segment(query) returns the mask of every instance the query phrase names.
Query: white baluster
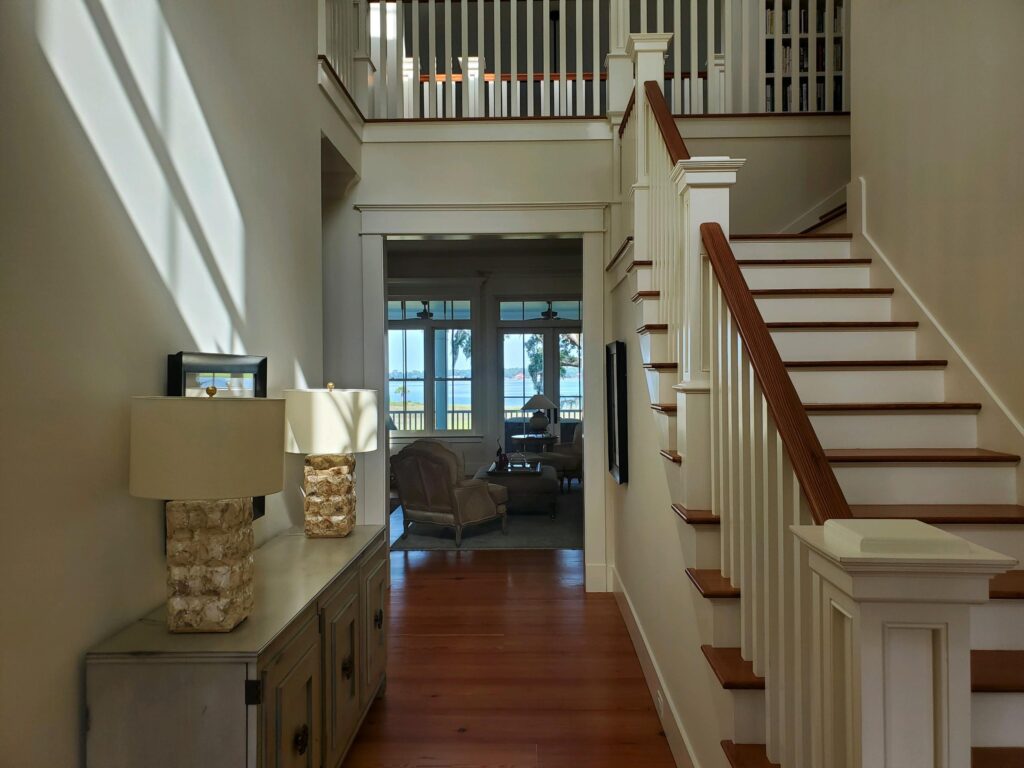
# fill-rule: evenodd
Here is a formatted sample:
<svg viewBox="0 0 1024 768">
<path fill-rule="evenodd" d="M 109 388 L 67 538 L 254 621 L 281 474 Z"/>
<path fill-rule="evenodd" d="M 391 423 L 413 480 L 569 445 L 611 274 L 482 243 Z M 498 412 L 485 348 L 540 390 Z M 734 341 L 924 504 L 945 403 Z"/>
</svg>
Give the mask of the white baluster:
<svg viewBox="0 0 1024 768">
<path fill-rule="evenodd" d="M 639 4 L 640 6 L 640 17 L 639 21 L 640 27 L 639 32 L 645 34 L 649 32 L 650 30 L 648 26 L 648 4 L 645 0 L 641 0 Z M 629 4 L 629 0 L 624 0 Z"/>
<path fill-rule="evenodd" d="M 567 102 L 567 55 L 566 44 L 567 38 L 566 27 L 567 23 L 566 0 L 559 0 L 559 22 L 558 26 L 559 38 L 559 110 L 558 115 L 563 116 L 568 115 Z"/>
<path fill-rule="evenodd" d="M 526 51 L 527 61 L 526 76 L 527 98 L 527 115 L 532 117 L 536 114 L 534 102 L 534 90 L 535 86 L 534 79 L 534 11 L 535 0 L 526 0 Z"/>
<path fill-rule="evenodd" d="M 443 26 L 444 44 L 444 73 L 445 77 L 444 94 L 444 113 L 446 117 L 451 118 L 455 117 L 454 82 L 452 68 L 452 13 L 451 0 L 444 0 L 444 22 Z"/>
<path fill-rule="evenodd" d="M 682 66 L 682 13 L 681 0 L 673 0 L 673 56 L 672 110 L 674 114 L 684 114 L 681 97 L 683 80 L 681 72 Z"/>
<path fill-rule="evenodd" d="M 436 13 L 435 0 L 428 0 L 428 84 L 427 93 L 428 99 L 426 116 L 432 118 L 438 115 L 436 99 L 436 89 L 435 84 L 437 80 L 436 53 Z"/>
<path fill-rule="evenodd" d="M 501 13 L 500 0 L 494 0 L 493 4 L 494 58 L 493 71 L 494 75 L 493 88 L 493 100 L 494 106 L 491 116 L 503 118 L 506 114 L 503 96 L 501 61 Z"/>
<path fill-rule="evenodd" d="M 584 67 L 583 60 L 583 3 L 578 0 L 575 4 L 576 15 L 575 24 L 576 68 L 574 88 L 575 88 L 576 106 L 575 115 L 580 116 L 585 115 L 585 92 L 583 74 Z M 597 44 L 596 38 L 593 44 Z"/>
<path fill-rule="evenodd" d="M 595 116 L 601 114 L 601 68 L 602 64 L 601 55 L 602 50 L 600 30 L 600 13 L 601 3 L 599 0 L 592 5 L 592 58 L 593 56 L 591 87 L 592 93 L 592 102 L 591 115 Z"/>
<path fill-rule="evenodd" d="M 461 0 L 460 9 L 461 43 L 460 47 L 461 61 L 461 108 L 463 117 L 476 116 L 471 113 L 470 104 L 470 98 L 471 84 L 469 74 L 470 69 L 469 56 L 469 0 Z"/>
<path fill-rule="evenodd" d="M 510 0 L 510 40 L 509 61 L 510 77 L 509 81 L 511 94 L 511 116 L 520 117 L 520 89 L 518 77 L 518 46 L 517 13 L 518 0 Z"/>
<path fill-rule="evenodd" d="M 751 467 L 750 480 L 747 498 L 751 523 L 750 574 L 743 600 L 749 599 L 751 604 L 752 646 L 750 658 L 755 674 L 763 677 L 767 666 L 765 662 L 764 627 L 766 620 L 764 595 L 765 579 L 763 543 L 766 537 L 766 518 L 764 504 L 765 472 L 764 461 L 766 440 L 764 418 L 765 405 L 762 390 L 753 368 L 748 367 L 747 374 L 748 399 L 751 405 L 750 420 L 749 463 Z"/>
<path fill-rule="evenodd" d="M 764 517 L 764 535 L 761 547 L 763 565 L 763 643 L 766 649 L 766 668 L 764 674 L 766 681 L 766 749 L 770 761 L 778 762 L 781 737 L 781 689 L 780 685 L 781 653 L 778 630 L 780 625 L 781 604 L 778 591 L 780 582 L 778 554 L 780 537 L 783 532 L 779 515 L 782 507 L 782 446 L 780 437 L 766 401 L 762 396 L 762 415 L 765 437 L 763 461 L 763 477 L 762 506 Z"/>
<path fill-rule="evenodd" d="M 423 117 L 422 92 L 420 81 L 421 68 L 419 42 L 419 23 L 420 19 L 419 0 L 412 0 L 412 59 L 413 107 L 412 117 Z"/>
<path fill-rule="evenodd" d="M 687 114 L 699 114 L 703 113 L 699 89 L 699 13 L 698 0 L 690 0 L 690 58 L 689 75 L 690 93 L 689 106 L 687 110 Z"/>
<path fill-rule="evenodd" d="M 543 35 L 542 39 L 543 57 L 543 76 L 541 94 L 541 116 L 548 116 L 551 112 L 551 78 L 550 23 L 550 0 L 543 0 L 542 7 L 542 25 Z"/>
<path fill-rule="evenodd" d="M 750 374 L 750 362 L 745 347 L 741 346 L 741 354 L 738 359 L 736 388 L 738 409 L 737 430 L 737 483 L 738 491 L 737 516 L 741 522 L 737 544 L 739 566 L 738 579 L 734 575 L 743 596 L 749 593 L 752 580 L 750 570 L 752 562 L 753 532 L 750 486 L 751 472 L 750 461 L 751 417 L 752 405 L 750 401 L 751 390 L 748 384 Z M 751 658 L 755 628 L 753 604 L 755 600 L 745 597 L 741 602 L 741 654 L 746 660 Z"/>
</svg>

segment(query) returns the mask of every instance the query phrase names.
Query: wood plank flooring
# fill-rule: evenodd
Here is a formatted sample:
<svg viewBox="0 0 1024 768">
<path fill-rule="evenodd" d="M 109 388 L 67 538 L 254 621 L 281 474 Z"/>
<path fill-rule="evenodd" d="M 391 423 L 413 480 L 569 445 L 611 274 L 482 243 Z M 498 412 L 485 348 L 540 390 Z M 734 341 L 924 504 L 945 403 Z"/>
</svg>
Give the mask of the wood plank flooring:
<svg viewBox="0 0 1024 768">
<path fill-rule="evenodd" d="M 393 552 L 387 695 L 374 704 L 344 766 L 350 768 L 627 768 L 671 768 L 675 766 L 624 623 L 612 594 L 585 594 L 582 551 L 510 551 L 432 552 Z"/>
</svg>

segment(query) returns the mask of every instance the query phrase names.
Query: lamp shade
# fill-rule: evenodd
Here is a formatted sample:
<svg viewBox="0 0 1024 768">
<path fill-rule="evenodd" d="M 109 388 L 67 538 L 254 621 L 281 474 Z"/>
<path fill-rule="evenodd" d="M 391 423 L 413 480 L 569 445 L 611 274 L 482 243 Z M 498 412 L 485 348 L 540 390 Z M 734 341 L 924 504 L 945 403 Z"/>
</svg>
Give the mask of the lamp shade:
<svg viewBox="0 0 1024 768">
<path fill-rule="evenodd" d="M 359 389 L 299 389 L 283 391 L 286 407 L 285 448 L 287 452 L 305 454 L 360 453 L 376 450 L 379 418 L 376 391 Z"/>
<path fill-rule="evenodd" d="M 521 410 L 554 410 L 558 408 L 552 401 L 542 394 L 536 394 L 525 403 Z"/>
<path fill-rule="evenodd" d="M 130 494 L 140 497 L 173 500 L 228 499 L 274 494 L 284 486 L 284 457 L 281 450 L 280 437 L 284 422 L 285 402 L 279 399 L 253 398 L 133 397 L 131 403 Z"/>
</svg>

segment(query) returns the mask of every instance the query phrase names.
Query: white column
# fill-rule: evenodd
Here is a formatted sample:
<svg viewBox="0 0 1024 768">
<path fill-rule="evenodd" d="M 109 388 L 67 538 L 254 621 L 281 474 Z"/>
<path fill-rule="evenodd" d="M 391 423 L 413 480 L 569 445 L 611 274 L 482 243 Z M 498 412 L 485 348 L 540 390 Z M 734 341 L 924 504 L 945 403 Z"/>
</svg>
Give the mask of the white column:
<svg viewBox="0 0 1024 768">
<path fill-rule="evenodd" d="M 604 348 L 604 267 L 605 251 L 604 234 L 600 232 L 589 232 L 583 234 L 583 283 L 582 287 L 583 313 L 584 407 L 585 441 L 584 459 L 585 559 L 586 591 L 607 591 L 610 587 L 608 575 L 610 561 L 605 524 L 605 489 L 606 467 Z"/>
<path fill-rule="evenodd" d="M 362 235 L 363 357 L 364 386 L 378 391 L 382 399 L 386 397 L 386 314 L 384 238 L 379 235 Z M 387 524 L 388 477 L 384 447 L 387 441 L 383 438 L 378 441 L 378 449 L 372 452 L 360 454 L 358 466 L 362 468 L 361 477 L 357 476 L 359 499 L 362 503 L 361 517 L 357 523 Z M 378 435 L 387 436 L 384 422 L 386 409 L 379 408 Z"/>
<path fill-rule="evenodd" d="M 812 700 L 802 708 L 810 714 L 814 766 L 898 766 L 902 768 L 938 768 L 942 766 L 967 766 L 971 764 L 970 605 L 987 602 L 990 578 L 1015 566 L 1015 560 L 914 520 L 832 520 L 821 526 L 794 526 L 792 530 L 805 549 L 812 573 L 811 638 L 802 638 L 801 646 L 813 652 L 810 671 Z"/>
</svg>

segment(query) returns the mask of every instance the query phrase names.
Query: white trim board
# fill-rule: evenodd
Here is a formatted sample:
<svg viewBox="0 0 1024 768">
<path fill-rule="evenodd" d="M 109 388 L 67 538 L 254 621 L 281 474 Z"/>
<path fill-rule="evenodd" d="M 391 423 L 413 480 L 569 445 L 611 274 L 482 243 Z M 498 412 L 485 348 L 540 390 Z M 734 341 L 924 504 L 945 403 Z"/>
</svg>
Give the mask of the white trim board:
<svg viewBox="0 0 1024 768">
<path fill-rule="evenodd" d="M 862 175 L 856 178 L 851 184 L 860 186 L 859 198 L 861 209 L 861 234 L 879 260 L 893 276 L 901 287 L 944 340 L 1017 432 L 1020 438 L 1024 438 L 1024 427 L 995 392 L 983 375 L 973 364 L 951 335 L 923 302 L 886 255 L 870 233 L 868 223 L 867 182 Z"/>
<path fill-rule="evenodd" d="M 363 140 L 367 143 L 477 142 L 611 140 L 612 136 L 610 123 L 603 117 L 590 118 L 554 119 L 543 120 L 529 119 L 432 120 L 428 121 L 412 119 L 383 122 L 370 121 L 363 126 Z"/>
<path fill-rule="evenodd" d="M 464 235 L 469 234 L 526 234 L 603 233 L 605 229 L 605 211 L 608 202 L 552 203 L 520 204 L 455 204 L 449 205 L 427 204 L 360 204 L 356 206 L 362 215 L 361 234 L 407 235 L 422 234 Z"/>
<path fill-rule="evenodd" d="M 609 587 L 613 592 L 641 665 L 652 700 L 656 700 L 659 690 L 667 709 L 659 717 L 675 761 L 678 768 L 703 768 L 693 757 L 692 743 L 685 731 L 682 721 L 671 697 L 667 692 L 662 673 L 652 653 L 645 633 L 637 617 L 631 600 L 614 566 L 610 567 L 611 581 Z"/>
</svg>

